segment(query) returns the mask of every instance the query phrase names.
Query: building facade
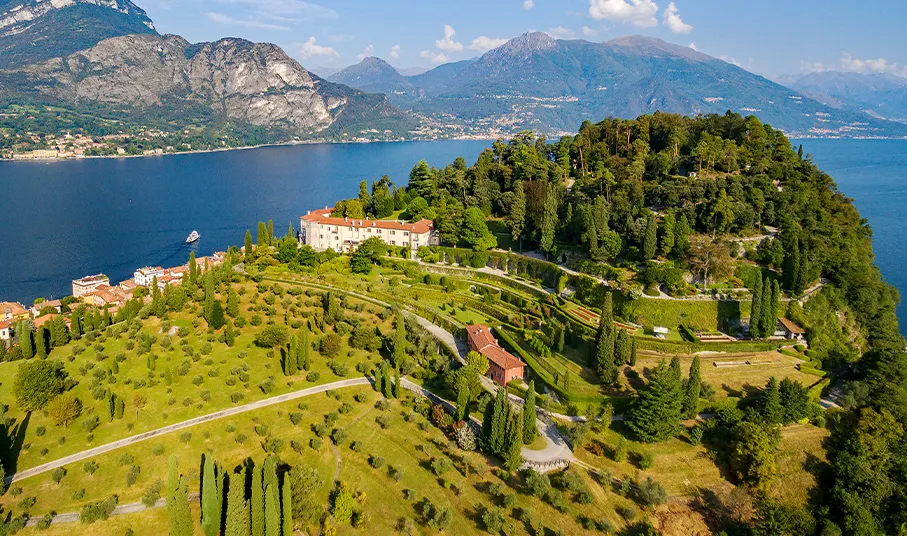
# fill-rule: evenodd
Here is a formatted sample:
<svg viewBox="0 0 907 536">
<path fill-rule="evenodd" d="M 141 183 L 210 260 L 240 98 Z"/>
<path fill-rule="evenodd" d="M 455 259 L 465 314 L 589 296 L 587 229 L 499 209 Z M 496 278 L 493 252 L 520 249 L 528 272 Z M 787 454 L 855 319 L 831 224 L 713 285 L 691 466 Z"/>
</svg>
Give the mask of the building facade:
<svg viewBox="0 0 907 536">
<path fill-rule="evenodd" d="M 87 294 L 92 292 L 102 285 L 109 285 L 110 281 L 106 275 L 102 274 L 95 274 L 97 275 L 88 276 L 72 281 L 72 293 L 73 297 L 79 298 Z"/>
<path fill-rule="evenodd" d="M 370 238 L 377 237 L 390 246 L 399 247 L 404 246 L 409 248 L 414 256 L 418 248 L 423 246 L 440 245 L 439 235 L 430 220 L 423 220 L 416 222 L 407 222 L 400 220 L 378 220 L 331 217 L 332 208 L 326 208 L 322 210 L 312 211 L 300 218 L 300 226 L 302 243 L 310 246 L 317 251 L 329 249 L 339 252 L 349 252 L 355 250 L 360 243 Z"/>
<path fill-rule="evenodd" d="M 152 285 L 155 277 L 159 278 L 164 275 L 164 270 L 160 267 L 145 267 L 139 269 L 134 272 L 134 281 L 136 285 L 146 287 Z"/>
<path fill-rule="evenodd" d="M 511 381 L 524 378 L 525 364 L 519 359 L 500 347 L 492 335 L 490 328 L 484 325 L 471 325 L 466 327 L 468 345 L 471 350 L 479 353 L 488 359 L 489 363 L 488 376 L 500 386 L 505 386 Z"/>
</svg>

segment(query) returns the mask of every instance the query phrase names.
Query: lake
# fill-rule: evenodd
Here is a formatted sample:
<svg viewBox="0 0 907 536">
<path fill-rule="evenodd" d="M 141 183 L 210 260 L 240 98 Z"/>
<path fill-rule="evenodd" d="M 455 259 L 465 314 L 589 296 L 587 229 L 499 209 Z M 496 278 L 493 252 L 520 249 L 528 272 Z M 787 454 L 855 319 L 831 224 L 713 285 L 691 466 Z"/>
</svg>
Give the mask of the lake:
<svg viewBox="0 0 907 536">
<path fill-rule="evenodd" d="M 115 282 L 131 278 L 135 269 L 148 265 L 175 266 L 186 262 L 192 249 L 200 256 L 241 244 L 247 228 L 255 234 L 258 221 L 274 220 L 275 234 L 283 236 L 291 223 L 298 229 L 300 216 L 311 210 L 332 204 L 340 197 L 356 197 L 361 180 L 372 182 L 387 174 L 397 184 L 406 185 L 411 167 L 422 158 L 435 167 L 447 165 L 460 155 L 473 163 L 490 141 L 448 141 L 432 142 L 300 145 L 235 151 L 124 159 L 92 159 L 52 162 L 0 162 L 0 300 L 17 300 L 29 305 L 35 297 L 60 297 L 71 293 L 71 280 L 102 271 Z M 183 243 L 192 230 L 200 232 L 201 240 L 189 247 Z"/>
<path fill-rule="evenodd" d="M 237 151 L 129 159 L 96 159 L 47 163 L 0 161 L 0 300 L 15 300 L 30 303 L 36 296 L 59 297 L 71 293 L 71 279 L 103 271 L 115 282 L 131 277 L 134 270 L 145 265 L 174 266 L 185 262 L 191 249 L 201 256 L 242 243 L 246 228 L 255 233 L 258 220 L 274 219 L 275 233 L 281 235 L 307 211 L 334 203 L 338 198 L 356 196 L 360 180 L 374 181 L 387 173 L 397 184 L 406 184 L 410 168 L 421 158 L 436 166 L 446 165 L 461 155 L 471 164 L 489 141 L 447 141 L 433 142 L 304 145 Z M 900 229 L 907 221 L 907 140 L 795 140 L 836 180 L 842 192 L 851 197 L 873 228 L 877 262 L 888 281 L 907 292 L 907 248 L 902 247 Z M 183 242 L 191 230 L 200 232 L 202 239 L 190 247 Z"/>
</svg>

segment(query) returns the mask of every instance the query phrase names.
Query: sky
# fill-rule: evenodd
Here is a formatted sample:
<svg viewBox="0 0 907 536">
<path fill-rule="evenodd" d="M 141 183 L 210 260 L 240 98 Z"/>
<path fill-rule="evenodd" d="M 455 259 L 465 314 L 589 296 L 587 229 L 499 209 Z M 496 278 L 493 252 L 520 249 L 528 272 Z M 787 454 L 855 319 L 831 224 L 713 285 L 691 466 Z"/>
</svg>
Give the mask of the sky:
<svg viewBox="0 0 907 536">
<path fill-rule="evenodd" d="M 907 77 L 907 38 L 902 28 L 907 6 L 903 0 L 873 0 L 865 3 L 852 0 L 673 0 L 333 0 L 134 0 L 154 21 L 159 32 L 181 35 L 194 42 L 230 37 L 275 43 L 309 69 L 337 69 L 356 63 L 366 56 L 379 56 L 398 68 L 430 68 L 446 62 L 472 58 L 526 31 L 544 31 L 557 38 L 602 41 L 630 34 L 648 35 L 693 48 L 768 77 L 826 70 L 883 72 Z"/>
</svg>

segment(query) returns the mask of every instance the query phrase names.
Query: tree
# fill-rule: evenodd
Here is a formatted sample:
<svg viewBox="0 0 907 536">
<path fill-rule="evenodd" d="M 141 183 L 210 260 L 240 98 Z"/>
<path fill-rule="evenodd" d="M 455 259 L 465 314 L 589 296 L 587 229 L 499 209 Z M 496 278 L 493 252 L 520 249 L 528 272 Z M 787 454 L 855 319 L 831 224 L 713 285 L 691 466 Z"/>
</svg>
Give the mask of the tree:
<svg viewBox="0 0 907 536">
<path fill-rule="evenodd" d="M 661 240 L 661 254 L 666 257 L 670 256 L 675 244 L 675 233 L 676 219 L 673 212 L 667 212 L 664 217 L 663 224 L 663 232 Z"/>
<path fill-rule="evenodd" d="M 541 249 L 547 253 L 552 253 L 554 249 L 554 243 L 558 221 L 558 212 L 557 210 L 559 202 L 557 188 L 558 187 L 552 182 L 547 188 L 542 219 L 540 245 Z"/>
<path fill-rule="evenodd" d="M 414 166 L 410 173 L 407 191 L 411 196 L 418 197 L 422 197 L 427 199 L 432 197 L 433 189 L 433 180 L 431 171 L 427 163 L 423 159 Z"/>
<path fill-rule="evenodd" d="M 232 474 L 229 481 L 229 485 L 227 501 L 226 524 L 224 536 L 249 536 L 251 533 L 250 515 L 249 504 L 245 497 L 246 472 L 244 468 L 241 472 Z"/>
<path fill-rule="evenodd" d="M 617 333 L 616 339 L 614 345 L 614 361 L 618 366 L 629 363 L 631 348 L 630 336 L 625 329 L 620 329 Z"/>
<path fill-rule="evenodd" d="M 226 304 L 226 312 L 231 318 L 235 318 L 239 317 L 240 313 L 240 300 L 238 294 L 233 288 L 229 288 Z"/>
<path fill-rule="evenodd" d="M 188 500 L 188 487 L 180 477 L 178 469 L 178 458 L 175 456 L 170 456 L 169 460 L 168 483 L 167 508 L 170 526 L 170 536 L 192 536 L 194 532 L 193 522 Z"/>
<path fill-rule="evenodd" d="M 758 270 L 753 290 L 753 295 L 751 305 L 750 328 L 750 336 L 753 338 L 762 338 L 762 306 L 763 284 L 762 270 Z"/>
<path fill-rule="evenodd" d="M 680 422 L 682 414 L 682 398 L 681 387 L 675 372 L 663 361 L 654 369 L 648 382 L 638 390 L 638 396 L 630 409 L 628 426 L 645 442 L 654 442 L 663 441 L 677 436 L 680 430 Z"/>
<path fill-rule="evenodd" d="M 759 408 L 761 417 L 763 422 L 770 425 L 778 425 L 782 423 L 783 415 L 780 392 L 778 382 L 775 377 L 771 377 L 768 382 L 760 400 Z"/>
<path fill-rule="evenodd" d="M 332 503 L 331 514 L 338 523 L 345 523 L 349 522 L 352 516 L 355 503 L 355 499 L 352 493 L 343 482 L 338 482 L 336 487 L 332 495 Z"/>
<path fill-rule="evenodd" d="M 268 236 L 267 227 L 264 222 L 259 221 L 258 224 L 256 239 L 257 245 L 260 248 L 264 247 L 268 245 Z"/>
<path fill-rule="evenodd" d="M 221 531 L 221 499 L 223 495 L 223 489 L 221 488 L 220 471 L 216 466 L 214 460 L 210 455 L 205 455 L 203 465 L 203 474 L 201 486 L 201 523 L 203 532 L 207 536 L 218 536 Z"/>
<path fill-rule="evenodd" d="M 618 370 L 614 360 L 614 339 L 613 316 L 613 299 L 610 292 L 605 292 L 602 307 L 602 313 L 600 318 L 595 347 L 595 363 L 598 374 L 601 380 L 608 385 L 612 385 L 616 383 L 618 378 Z"/>
<path fill-rule="evenodd" d="M 254 255 L 252 239 L 251 232 L 247 229 L 244 240 L 244 262 L 250 262 L 254 259 Z M 190 269 L 191 271 L 191 264 Z"/>
<path fill-rule="evenodd" d="M 300 370 L 304 370 L 308 371 L 310 367 L 310 357 L 311 347 L 308 336 L 308 327 L 304 324 L 300 332 L 297 361 L 297 368 Z"/>
<path fill-rule="evenodd" d="M 516 181 L 513 185 L 513 191 L 514 195 L 511 203 L 510 208 L 505 220 L 511 231 L 511 236 L 514 241 L 521 241 L 526 222 L 526 198 L 525 189 L 522 181 Z"/>
<path fill-rule="evenodd" d="M 502 388 L 498 388 L 494 402 L 490 407 L 490 415 L 487 438 L 487 448 L 494 454 L 501 454 L 505 445 L 505 436 L 507 421 L 507 412 L 509 405 L 506 396 L 506 389 Z"/>
<path fill-rule="evenodd" d="M 269 246 L 274 245 L 274 229 L 273 220 L 269 220 L 267 226 L 267 236 L 268 234 L 267 242 Z"/>
<path fill-rule="evenodd" d="M 698 410 L 698 405 L 702 380 L 700 366 L 700 357 L 695 355 L 691 364 L 689 375 L 685 385 L 683 404 L 683 414 L 684 418 L 689 419 L 696 417 Z"/>
<path fill-rule="evenodd" d="M 777 474 L 776 457 L 776 451 L 780 438 L 780 434 L 776 428 L 742 420 L 731 429 L 730 454 L 730 463 L 741 482 L 763 491 L 767 490 L 771 482 Z"/>
<path fill-rule="evenodd" d="M 631 366 L 635 366 L 637 361 L 637 351 L 636 340 L 632 338 L 631 343 L 631 348 L 629 364 Z"/>
<path fill-rule="evenodd" d="M 215 330 L 218 330 L 222 328 L 226 322 L 223 309 L 220 303 L 220 301 L 215 299 L 213 302 L 211 310 L 211 316 L 208 323 L 211 328 Z"/>
<path fill-rule="evenodd" d="M 274 488 L 275 484 L 269 484 L 265 490 L 265 536 L 281 536 L 281 515 L 279 502 L 277 498 L 277 490 Z"/>
<path fill-rule="evenodd" d="M 283 364 L 283 371 L 286 376 L 290 376 L 295 375 L 298 371 L 298 349 L 296 336 L 295 334 L 291 334 L 288 348 L 284 357 Z"/>
<path fill-rule="evenodd" d="M 261 332 L 259 332 L 256 336 L 254 341 L 256 345 L 266 348 L 275 348 L 285 346 L 289 338 L 289 331 L 285 326 L 274 324 L 266 326 Z"/>
<path fill-rule="evenodd" d="M 522 440 L 524 444 L 529 444 L 533 442 L 537 436 L 536 415 L 535 393 L 534 380 L 530 380 L 528 386 L 522 413 Z"/>
<path fill-rule="evenodd" d="M 189 284 L 193 287 L 197 285 L 198 269 L 195 252 L 191 251 L 189 256 L 188 265 L 188 274 Z M 251 239 L 249 236 L 249 240 L 251 244 Z M 251 251 L 251 247 L 250 249 L 246 251 Z"/>
<path fill-rule="evenodd" d="M 399 398 L 401 393 L 401 385 L 399 368 L 395 366 L 394 371 L 394 375 L 393 398 Z"/>
<path fill-rule="evenodd" d="M 263 484 L 263 470 L 261 466 L 253 468 L 251 495 L 251 503 L 250 507 L 251 513 L 251 536 L 265 536 L 265 496 Z"/>
<path fill-rule="evenodd" d="M 23 358 L 27 360 L 35 356 L 35 349 L 32 337 L 34 326 L 31 321 L 26 320 L 21 322 L 20 322 L 15 330 L 19 338 L 19 347 L 22 353 Z"/>
<path fill-rule="evenodd" d="M 62 364 L 53 361 L 39 360 L 24 363 L 19 366 L 14 381 L 14 393 L 19 407 L 24 411 L 33 411 L 42 409 L 55 397 L 65 390 L 67 376 Z"/>
<path fill-rule="evenodd" d="M 489 230 L 485 220 L 485 214 L 479 209 L 474 207 L 466 210 L 463 216 L 463 222 L 460 232 L 459 239 L 476 251 L 485 251 L 493 248 L 497 246 L 497 239 Z"/>
<path fill-rule="evenodd" d="M 406 360 L 406 344 L 407 336 L 404 316 L 402 310 L 397 312 L 395 322 L 395 334 L 393 346 L 392 361 L 395 367 L 402 367 Z"/>
<path fill-rule="evenodd" d="M 788 245 L 786 249 L 783 270 L 783 277 L 785 288 L 793 294 L 797 294 L 800 287 L 798 279 L 800 271 L 800 264 L 801 260 L 800 255 L 799 241 L 797 237 L 791 237 L 788 241 Z"/>
<path fill-rule="evenodd" d="M 470 395 L 468 378 L 464 375 L 461 375 L 457 384 L 457 396 L 456 419 L 458 421 L 464 421 L 468 420 L 469 412 Z"/>
<path fill-rule="evenodd" d="M 727 276 L 730 271 L 730 251 L 726 244 L 715 242 L 707 237 L 699 236 L 690 241 L 690 254 L 689 261 L 692 269 L 698 273 L 703 284 L 703 291 L 707 288 L 709 282 Z"/>
<path fill-rule="evenodd" d="M 502 454 L 504 459 L 504 465 L 507 470 L 513 472 L 518 470 L 523 462 L 521 452 L 523 444 L 523 418 L 519 412 L 512 411 L 508 420 L 507 430 L 507 434 L 505 442 L 505 450 Z"/>
<path fill-rule="evenodd" d="M 292 536 L 294 525 L 293 520 L 292 483 L 289 474 L 284 476 L 284 482 L 281 490 L 282 494 L 281 506 L 282 526 L 282 532 L 283 536 Z"/>
<path fill-rule="evenodd" d="M 643 260 L 650 260 L 655 258 L 657 250 L 657 222 L 654 213 L 649 213 L 647 219 L 646 228 L 643 241 Z"/>
<path fill-rule="evenodd" d="M 54 398 L 47 406 L 47 413 L 56 426 L 62 426 L 66 427 L 80 416 L 82 411 L 83 406 L 81 400 L 72 394 L 68 393 L 64 393 Z"/>
</svg>

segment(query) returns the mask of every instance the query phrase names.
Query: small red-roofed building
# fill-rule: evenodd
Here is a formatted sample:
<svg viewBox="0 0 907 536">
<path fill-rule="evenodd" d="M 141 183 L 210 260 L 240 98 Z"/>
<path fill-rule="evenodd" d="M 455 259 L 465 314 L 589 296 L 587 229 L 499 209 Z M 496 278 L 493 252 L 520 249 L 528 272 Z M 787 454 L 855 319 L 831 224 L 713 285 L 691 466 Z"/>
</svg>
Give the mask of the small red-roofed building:
<svg viewBox="0 0 907 536">
<path fill-rule="evenodd" d="M 470 349 L 479 353 L 488 359 L 489 363 L 488 376 L 499 385 L 504 386 L 511 381 L 524 378 L 525 364 L 519 359 L 508 352 L 498 345 L 497 341 L 493 336 L 489 327 L 479 324 L 466 326 L 467 336 L 467 342 Z"/>
</svg>

